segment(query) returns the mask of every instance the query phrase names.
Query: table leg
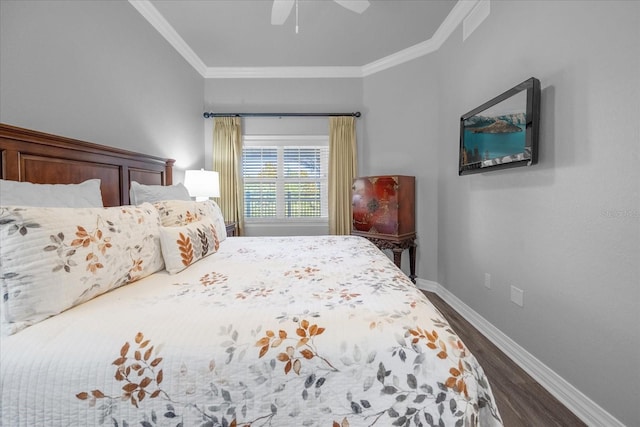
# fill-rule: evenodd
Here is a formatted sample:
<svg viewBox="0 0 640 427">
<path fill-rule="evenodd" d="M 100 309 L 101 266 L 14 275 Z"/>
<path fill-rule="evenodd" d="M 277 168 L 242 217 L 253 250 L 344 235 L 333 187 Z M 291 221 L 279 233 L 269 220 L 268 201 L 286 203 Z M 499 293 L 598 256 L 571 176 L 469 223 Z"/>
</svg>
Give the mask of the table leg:
<svg viewBox="0 0 640 427">
<path fill-rule="evenodd" d="M 395 247 L 395 248 L 392 249 L 394 257 L 394 264 L 399 268 L 401 268 L 401 261 L 403 249 Z"/>
<path fill-rule="evenodd" d="M 413 283 L 416 283 L 415 265 L 416 247 L 415 243 L 409 247 L 410 265 L 410 276 L 409 276 Z"/>
</svg>

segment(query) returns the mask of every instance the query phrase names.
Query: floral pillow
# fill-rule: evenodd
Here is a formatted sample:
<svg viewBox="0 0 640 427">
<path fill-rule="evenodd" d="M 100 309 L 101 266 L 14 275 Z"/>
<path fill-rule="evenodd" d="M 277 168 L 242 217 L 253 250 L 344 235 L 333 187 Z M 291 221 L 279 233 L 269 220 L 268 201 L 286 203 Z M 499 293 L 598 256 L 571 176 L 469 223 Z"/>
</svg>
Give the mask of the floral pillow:
<svg viewBox="0 0 640 427">
<path fill-rule="evenodd" d="M 219 247 L 219 242 L 216 229 L 213 223 L 209 219 L 202 220 L 178 227 L 160 227 L 160 237 L 162 252 L 166 269 L 171 274 L 178 273 L 190 265 L 203 258 L 216 252 Z"/>
<path fill-rule="evenodd" d="M 227 237 L 225 223 L 222 213 L 217 203 L 212 200 L 208 200 L 200 202 L 193 201 L 171 200 L 155 202 L 154 206 L 158 209 L 162 226 L 167 227 L 183 226 L 195 222 L 203 220 L 208 220 L 213 223 L 216 230 L 217 236 L 220 242 L 224 241 Z"/>
<path fill-rule="evenodd" d="M 158 212 L 151 204 L 105 208 L 62 208 L 0 207 L 0 282 L 3 298 L 3 313 L 10 327 L 8 332 L 13 333 L 113 289 L 142 278 L 162 269 L 164 265 L 160 247 Z"/>
</svg>

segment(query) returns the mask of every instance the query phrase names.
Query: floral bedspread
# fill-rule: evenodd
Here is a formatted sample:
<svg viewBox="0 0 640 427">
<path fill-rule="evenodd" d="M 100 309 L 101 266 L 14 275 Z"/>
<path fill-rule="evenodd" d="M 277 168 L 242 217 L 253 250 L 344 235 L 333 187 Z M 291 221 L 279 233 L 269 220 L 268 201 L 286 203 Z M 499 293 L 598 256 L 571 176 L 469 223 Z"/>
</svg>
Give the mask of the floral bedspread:
<svg viewBox="0 0 640 427">
<path fill-rule="evenodd" d="M 221 243 L 219 251 L 173 276 L 163 271 L 103 295 L 1 340 L 0 345 L 1 424 L 5 426 L 91 426 L 339 426 L 489 426 L 502 425 L 487 378 L 474 358 L 433 305 L 390 260 L 366 239 L 348 236 L 230 238 Z"/>
</svg>

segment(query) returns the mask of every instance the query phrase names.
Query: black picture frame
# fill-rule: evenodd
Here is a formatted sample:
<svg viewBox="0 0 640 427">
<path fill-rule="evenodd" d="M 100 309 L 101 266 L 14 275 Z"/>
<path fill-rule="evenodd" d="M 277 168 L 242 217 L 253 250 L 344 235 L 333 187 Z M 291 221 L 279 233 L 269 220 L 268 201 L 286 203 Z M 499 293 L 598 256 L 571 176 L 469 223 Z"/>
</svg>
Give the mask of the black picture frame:
<svg viewBox="0 0 640 427">
<path fill-rule="evenodd" d="M 533 165 L 537 163 L 540 119 L 540 81 L 533 76 L 460 117 L 459 175 L 479 173 L 502 169 Z"/>
</svg>

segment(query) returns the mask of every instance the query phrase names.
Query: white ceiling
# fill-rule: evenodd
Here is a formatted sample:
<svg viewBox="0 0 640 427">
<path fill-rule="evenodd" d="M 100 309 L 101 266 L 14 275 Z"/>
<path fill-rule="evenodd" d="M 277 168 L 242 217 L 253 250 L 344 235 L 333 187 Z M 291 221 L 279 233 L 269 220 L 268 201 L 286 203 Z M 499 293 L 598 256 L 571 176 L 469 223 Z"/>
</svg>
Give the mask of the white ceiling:
<svg viewBox="0 0 640 427">
<path fill-rule="evenodd" d="M 453 14 L 463 18 L 476 1 L 436 0 L 370 0 L 370 6 L 361 14 L 354 13 L 331 0 L 298 0 L 298 17 L 299 33 L 295 32 L 296 18 L 294 9 L 284 25 L 276 26 L 270 24 L 272 0 L 129 0 L 132 5 L 173 44 L 176 49 L 205 77 L 219 77 L 222 69 L 236 76 L 253 77 L 258 69 L 262 74 L 284 69 L 305 69 L 308 74 L 311 69 L 341 69 L 335 77 L 362 76 L 362 69 L 404 51 L 421 47 L 433 40 Z"/>
</svg>

